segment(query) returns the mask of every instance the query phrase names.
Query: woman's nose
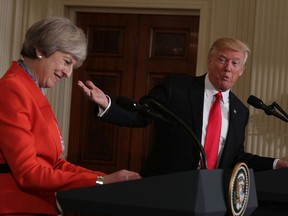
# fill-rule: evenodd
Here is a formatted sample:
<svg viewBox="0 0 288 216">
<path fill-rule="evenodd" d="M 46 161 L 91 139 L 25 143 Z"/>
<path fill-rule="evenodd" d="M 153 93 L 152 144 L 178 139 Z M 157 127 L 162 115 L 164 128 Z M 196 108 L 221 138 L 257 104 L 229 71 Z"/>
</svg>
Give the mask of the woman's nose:
<svg viewBox="0 0 288 216">
<path fill-rule="evenodd" d="M 67 78 L 69 78 L 71 75 L 73 71 L 73 66 L 69 66 L 71 65 L 67 66 L 63 72 L 64 76 Z"/>
</svg>

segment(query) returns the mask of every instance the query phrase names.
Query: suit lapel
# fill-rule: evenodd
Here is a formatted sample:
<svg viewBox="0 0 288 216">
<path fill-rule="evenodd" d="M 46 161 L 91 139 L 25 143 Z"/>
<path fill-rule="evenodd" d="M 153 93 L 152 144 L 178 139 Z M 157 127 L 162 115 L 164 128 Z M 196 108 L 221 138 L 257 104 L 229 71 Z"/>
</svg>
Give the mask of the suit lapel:
<svg viewBox="0 0 288 216">
<path fill-rule="evenodd" d="M 233 122 L 237 122 L 238 114 L 240 114 L 240 109 L 239 111 L 235 101 L 235 97 L 233 93 L 230 90 L 229 97 L 229 125 L 227 137 L 226 142 L 227 143 L 229 144 L 231 140 L 231 139 L 234 135 L 235 132 L 234 131 L 238 128 L 234 128 L 238 125 Z M 226 145 L 229 146 L 231 145 Z"/>
<path fill-rule="evenodd" d="M 61 136 L 61 134 L 56 117 L 55 116 L 51 106 L 48 100 L 45 95 L 44 96 L 42 92 L 40 89 L 27 73 L 15 62 L 14 62 L 10 73 L 14 73 L 18 76 L 20 77 L 21 81 L 25 86 L 28 90 L 29 92 L 35 100 L 35 102 L 41 111 L 43 117 L 46 121 L 46 124 L 48 128 L 49 126 L 49 131 L 56 143 L 61 143 L 61 141 L 59 135 Z"/>
<path fill-rule="evenodd" d="M 192 117 L 191 122 L 193 123 L 192 128 L 201 143 L 201 139 L 203 120 L 203 113 L 204 93 L 204 87 L 205 75 L 202 76 L 198 77 L 196 77 L 192 80 L 197 84 L 191 84 L 190 87 L 190 101 L 191 105 Z"/>
<path fill-rule="evenodd" d="M 231 161 L 231 152 L 234 152 L 235 146 L 234 140 L 236 136 L 237 126 L 238 125 L 234 123 L 239 121 L 237 119 L 240 113 L 240 109 L 239 111 L 235 100 L 235 96 L 230 90 L 229 97 L 229 124 L 228 131 L 225 144 L 222 155 L 220 160 L 219 167 L 225 166 L 228 165 L 228 166 L 232 164 L 228 163 L 230 164 L 226 163 L 227 161 Z"/>
<path fill-rule="evenodd" d="M 21 79 L 21 81 L 26 87 L 35 100 L 39 107 L 43 107 L 50 106 L 50 105 L 47 99 L 39 88 L 29 75 L 23 70 L 21 66 L 20 66 L 15 62 L 13 62 L 11 69 L 9 72 L 9 73 L 13 73 L 20 77 Z"/>
</svg>

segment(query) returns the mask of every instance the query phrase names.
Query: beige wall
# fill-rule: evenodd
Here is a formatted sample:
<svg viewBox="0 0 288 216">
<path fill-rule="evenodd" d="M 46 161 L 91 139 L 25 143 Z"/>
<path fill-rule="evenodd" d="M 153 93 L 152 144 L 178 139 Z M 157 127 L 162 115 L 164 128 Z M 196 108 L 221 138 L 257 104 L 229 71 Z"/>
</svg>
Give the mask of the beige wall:
<svg viewBox="0 0 288 216">
<path fill-rule="evenodd" d="M 252 52 L 244 75 L 233 89 L 245 104 L 249 95 L 253 94 L 261 98 L 265 103 L 270 104 L 275 101 L 285 110 L 287 110 L 288 98 L 288 89 L 286 83 L 288 79 L 288 63 L 286 59 L 288 47 L 288 26 L 284 23 L 288 18 L 288 1 L 283 0 L 168 0 L 62 0 L 0 0 L 0 76 L 4 73 L 9 66 L 12 59 L 18 59 L 21 45 L 25 32 L 29 26 L 40 18 L 54 15 L 67 16 L 73 19 L 75 11 L 86 10 L 122 12 L 147 13 L 191 14 L 198 10 L 200 17 L 200 29 L 197 68 L 197 75 L 206 71 L 206 56 L 211 43 L 218 37 L 226 36 L 238 38 L 246 42 L 250 45 Z M 251 117 L 248 129 L 246 150 L 255 153 L 265 156 L 273 156 L 288 159 L 287 144 L 288 146 L 287 124 L 273 117 L 266 116 L 262 111 L 250 107 Z M 47 96 L 53 106 L 63 132 L 64 139 L 68 142 L 69 122 L 70 114 L 71 80 L 67 79 L 52 89 L 47 91 Z"/>
</svg>

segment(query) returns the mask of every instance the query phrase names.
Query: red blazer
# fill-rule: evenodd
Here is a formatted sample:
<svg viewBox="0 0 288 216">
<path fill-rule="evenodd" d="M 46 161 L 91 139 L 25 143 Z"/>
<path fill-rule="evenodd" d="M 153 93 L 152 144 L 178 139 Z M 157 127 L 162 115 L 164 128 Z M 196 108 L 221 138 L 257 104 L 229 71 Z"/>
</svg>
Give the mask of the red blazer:
<svg viewBox="0 0 288 216">
<path fill-rule="evenodd" d="M 62 150 L 60 135 L 57 121 L 53 113 L 51 106 L 46 98 L 30 76 L 14 61 L 11 67 L 0 80 L 0 163 L 8 163 L 11 169 L 11 173 L 0 173 L 0 214 L 15 213 L 32 213 L 58 215 L 58 210 L 56 204 L 55 192 L 75 188 L 95 185 L 97 175 L 105 174 L 101 172 L 96 172 L 77 166 L 73 165 L 61 158 Z"/>
</svg>

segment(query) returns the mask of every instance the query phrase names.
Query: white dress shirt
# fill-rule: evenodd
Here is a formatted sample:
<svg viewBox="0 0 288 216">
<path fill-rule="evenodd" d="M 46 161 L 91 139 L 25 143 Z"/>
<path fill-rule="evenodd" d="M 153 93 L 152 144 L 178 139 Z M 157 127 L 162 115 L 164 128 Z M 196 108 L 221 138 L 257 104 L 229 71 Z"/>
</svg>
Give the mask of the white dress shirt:
<svg viewBox="0 0 288 216">
<path fill-rule="evenodd" d="M 218 92 L 213 86 L 210 81 L 207 74 L 206 74 L 205 79 L 205 86 L 204 97 L 203 116 L 202 135 L 201 139 L 201 143 L 204 148 L 204 146 L 206 135 L 206 130 L 207 128 L 210 109 L 215 99 L 214 95 Z M 228 90 L 224 92 L 220 92 L 222 93 L 222 97 L 220 105 L 221 107 L 222 117 L 221 136 L 220 134 L 219 147 L 218 154 L 217 167 L 221 157 L 226 139 L 228 131 L 229 121 L 229 94 L 230 90 Z"/>
</svg>

